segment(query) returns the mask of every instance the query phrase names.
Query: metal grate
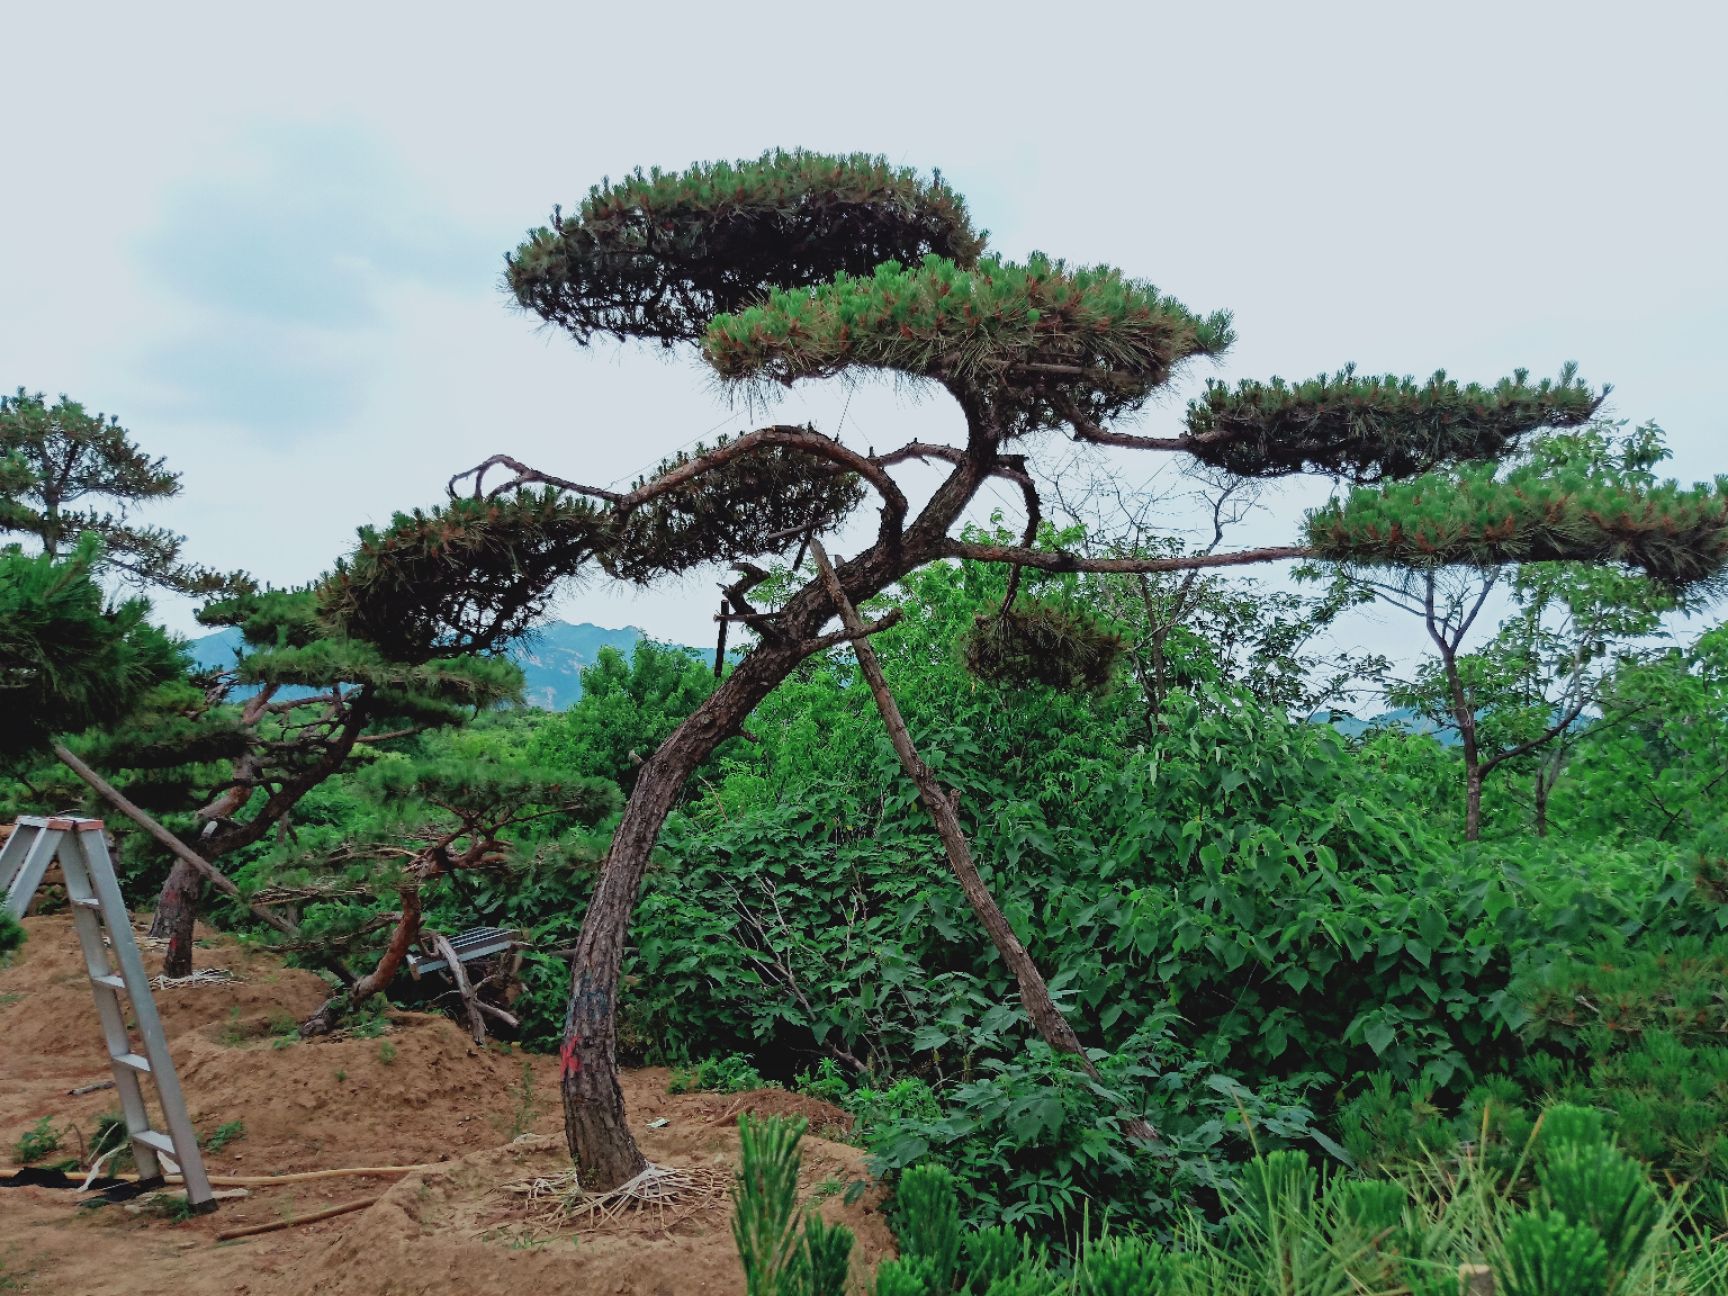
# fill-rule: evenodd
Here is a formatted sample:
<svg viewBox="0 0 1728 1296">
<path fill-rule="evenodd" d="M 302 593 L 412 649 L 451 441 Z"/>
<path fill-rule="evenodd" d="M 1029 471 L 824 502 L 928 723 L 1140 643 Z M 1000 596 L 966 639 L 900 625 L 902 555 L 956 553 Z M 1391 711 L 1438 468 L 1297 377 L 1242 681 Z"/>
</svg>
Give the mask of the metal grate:
<svg viewBox="0 0 1728 1296">
<path fill-rule="evenodd" d="M 519 932 L 492 927 L 477 927 L 458 933 L 448 939 L 460 962 L 467 963 L 509 950 L 519 943 Z M 417 978 L 426 973 L 447 970 L 447 961 L 441 957 L 432 958 L 411 954 L 407 958 L 409 972 Z"/>
</svg>

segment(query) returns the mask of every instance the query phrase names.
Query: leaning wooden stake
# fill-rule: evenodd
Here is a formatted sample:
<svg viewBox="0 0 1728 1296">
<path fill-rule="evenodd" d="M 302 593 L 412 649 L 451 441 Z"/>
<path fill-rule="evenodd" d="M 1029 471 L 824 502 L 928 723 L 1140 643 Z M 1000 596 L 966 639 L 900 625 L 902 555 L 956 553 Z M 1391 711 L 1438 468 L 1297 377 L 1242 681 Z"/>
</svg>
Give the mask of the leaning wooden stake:
<svg viewBox="0 0 1728 1296">
<path fill-rule="evenodd" d="M 293 922 L 267 908 L 249 904 L 233 882 L 121 793 L 92 768 L 61 743 L 54 742 L 52 749 L 57 758 L 124 816 L 132 820 L 153 839 L 199 873 L 219 891 L 244 905 L 254 916 L 285 935 L 296 936 L 299 930 Z"/>
<path fill-rule="evenodd" d="M 1042 1039 L 1057 1051 L 1072 1055 L 1093 1079 L 1102 1079 L 1073 1030 L 1050 995 L 1046 981 L 1000 909 L 975 865 L 956 809 L 957 795 L 944 788 L 918 753 L 869 640 L 869 632 L 841 585 L 820 541 L 812 539 L 810 549 L 854 649 L 858 662 L 902 765 L 918 789 L 968 901 L 1001 957 L 1015 976 L 1024 1008 Z M 1157 1136 L 1145 1120 L 1133 1117 L 1126 1126 L 1131 1137 L 1153 1139 Z"/>
</svg>

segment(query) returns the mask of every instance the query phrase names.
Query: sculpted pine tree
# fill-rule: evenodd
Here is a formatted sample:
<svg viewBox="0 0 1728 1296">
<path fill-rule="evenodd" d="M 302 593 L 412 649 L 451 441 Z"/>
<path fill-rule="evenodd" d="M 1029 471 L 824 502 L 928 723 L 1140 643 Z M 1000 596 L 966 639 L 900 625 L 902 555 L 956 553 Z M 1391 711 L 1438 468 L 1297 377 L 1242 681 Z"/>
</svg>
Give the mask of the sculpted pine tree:
<svg viewBox="0 0 1728 1296">
<path fill-rule="evenodd" d="M 1161 572 L 1302 558 L 1426 567 L 1566 557 L 1629 564 L 1676 584 L 1712 576 L 1728 558 L 1728 505 L 1719 486 L 1599 497 L 1588 491 L 1509 489 L 1489 472 L 1436 486 L 1423 476 L 1441 465 L 1501 460 L 1535 429 L 1584 423 L 1602 400 L 1567 368 L 1557 381 L 1530 382 L 1523 373 L 1490 387 L 1340 373 L 1307 383 L 1209 384 L 1179 434 L 1162 438 L 1117 429 L 1191 361 L 1223 355 L 1233 339 L 1227 314 L 1202 315 L 1110 267 L 1075 267 L 1039 256 L 1018 264 L 987 253 L 960 200 L 945 184 L 870 158 L 774 153 L 752 163 L 639 175 L 594 189 L 578 210 L 533 233 L 508 261 L 508 282 L 521 305 L 585 344 L 600 336 L 693 346 L 724 383 L 759 389 L 876 371 L 946 392 L 958 413 L 956 443 L 909 442 L 881 453 L 863 454 L 809 427 L 774 425 L 673 458 L 627 492 L 602 491 L 498 455 L 452 481 L 450 503 L 369 532 L 325 589 L 325 611 L 357 634 L 428 657 L 485 647 L 531 623 L 555 581 L 588 566 L 639 583 L 721 562 L 737 568 L 726 614 L 754 630 L 756 641 L 702 704 L 641 767 L 594 892 L 575 951 L 562 1063 L 567 1139 L 587 1188 L 613 1188 L 646 1167 L 625 1123 L 614 1054 L 619 971 L 633 909 L 658 833 L 691 773 L 804 658 L 887 623 L 833 630 L 838 601 L 817 572 L 770 611 L 750 603 L 764 557 L 798 554 L 875 495 L 879 520 L 872 543 L 833 569 L 845 599 L 859 606 L 925 563 L 961 558 L 1058 571 Z M 1034 545 L 1041 501 L 1023 455 L 1039 438 L 1058 437 L 1153 453 L 1181 454 L 1243 478 L 1314 472 L 1365 484 L 1309 518 L 1304 544 L 1185 557 L 1092 557 Z M 977 629 L 967 657 L 976 669 L 1010 678 L 1087 684 L 1111 655 L 1107 638 L 1066 613 L 1009 598 L 1000 615 Z M 1018 488 L 1030 523 L 1022 544 L 983 544 L 955 536 L 963 512 L 993 478 Z M 943 466 L 946 475 L 916 511 L 891 471 L 914 460 Z"/>
<path fill-rule="evenodd" d="M 263 839 L 316 787 L 345 767 L 359 750 L 389 743 L 435 726 L 458 724 L 489 706 L 520 695 L 521 671 L 506 659 L 465 656 L 431 663 L 394 660 L 370 644 L 330 633 L 318 622 L 311 590 L 253 592 L 212 604 L 198 615 L 206 624 L 238 627 L 244 642 L 234 665 L 210 681 L 209 707 L 190 719 L 171 713 L 135 717 L 129 731 L 99 745 L 96 755 L 109 765 L 163 768 L 220 758 L 219 772 L 203 785 L 196 813 L 198 832 L 188 843 L 207 864 Z M 191 971 L 194 926 L 206 875 L 183 858 L 176 861 L 160 895 L 149 934 L 166 942 L 164 974 L 184 977 Z"/>
</svg>

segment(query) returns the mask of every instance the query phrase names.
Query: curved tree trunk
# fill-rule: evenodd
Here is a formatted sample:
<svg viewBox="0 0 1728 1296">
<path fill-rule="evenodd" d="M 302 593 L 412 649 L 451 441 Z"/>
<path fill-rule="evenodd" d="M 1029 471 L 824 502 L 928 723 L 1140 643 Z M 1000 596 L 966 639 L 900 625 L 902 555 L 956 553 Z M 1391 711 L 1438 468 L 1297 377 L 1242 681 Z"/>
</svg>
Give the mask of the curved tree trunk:
<svg viewBox="0 0 1728 1296">
<path fill-rule="evenodd" d="M 758 646 L 642 766 L 591 899 L 573 955 L 572 987 L 560 1056 L 562 1093 L 567 1143 L 586 1190 L 602 1191 L 614 1188 L 643 1170 L 647 1164 L 627 1127 L 617 1074 L 615 1016 L 619 972 L 632 914 L 651 853 L 665 819 L 679 799 L 687 779 L 718 746 L 738 730 L 755 706 L 784 679 L 804 656 L 796 647 L 768 642 Z"/>
<path fill-rule="evenodd" d="M 807 656 L 845 638 L 818 639 L 818 631 L 838 611 L 818 577 L 791 598 L 753 649 L 641 767 L 596 885 L 573 953 L 572 984 L 560 1061 L 567 1145 L 588 1191 L 612 1190 L 644 1169 L 647 1163 L 627 1127 L 617 1072 L 615 1018 L 619 972 L 635 903 L 660 829 L 694 771 Z M 972 498 L 989 468 L 985 461 L 967 455 L 932 495 L 915 525 L 885 536 L 874 547 L 845 564 L 838 575 L 855 602 L 870 597 L 944 551 L 947 530 Z"/>
<path fill-rule="evenodd" d="M 192 972 L 194 930 L 200 903 L 203 877 L 188 861 L 177 857 L 162 891 L 148 933 L 149 937 L 168 941 L 163 969 L 166 976 L 185 977 Z M 198 813 L 204 824 L 200 834 L 200 850 L 206 860 L 212 858 L 213 839 L 219 823 L 236 815 L 251 797 L 250 779 L 257 773 L 257 760 L 248 752 L 237 759 L 234 769 L 235 782 Z M 267 685 L 247 703 L 242 712 L 242 724 L 255 725 L 276 691 L 275 685 Z"/>
</svg>

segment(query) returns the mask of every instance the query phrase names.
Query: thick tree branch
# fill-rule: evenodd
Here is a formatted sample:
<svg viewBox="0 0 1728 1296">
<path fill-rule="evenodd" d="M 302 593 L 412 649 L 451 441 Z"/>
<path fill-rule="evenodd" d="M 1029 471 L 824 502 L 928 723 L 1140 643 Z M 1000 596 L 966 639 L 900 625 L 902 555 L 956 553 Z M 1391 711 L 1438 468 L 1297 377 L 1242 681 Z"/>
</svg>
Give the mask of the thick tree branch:
<svg viewBox="0 0 1728 1296">
<path fill-rule="evenodd" d="M 1269 547 L 1221 554 L 1216 553 L 1162 558 L 1117 557 L 1109 558 L 1090 557 L 1061 551 L 1038 550 L 1022 546 L 993 545 L 951 540 L 944 547 L 941 556 L 988 562 L 1007 563 L 1053 572 L 1139 573 L 1185 571 L 1200 568 L 1226 567 L 1316 557 L 1315 550 L 1300 546 Z"/>
<path fill-rule="evenodd" d="M 884 530 L 898 531 L 910 506 L 902 490 L 879 464 L 806 426 L 775 425 L 755 430 L 705 452 L 626 493 L 588 486 L 536 470 L 508 455 L 498 454 L 450 480 L 448 490 L 454 497 L 459 483 L 473 477 L 473 497 L 490 499 L 523 485 L 541 484 L 610 503 L 625 514 L 659 497 L 678 489 L 733 460 L 767 446 L 778 446 L 826 459 L 866 479 L 884 500 Z M 513 469 L 515 476 L 488 490 L 483 483 L 486 472 L 497 465 Z"/>
</svg>

